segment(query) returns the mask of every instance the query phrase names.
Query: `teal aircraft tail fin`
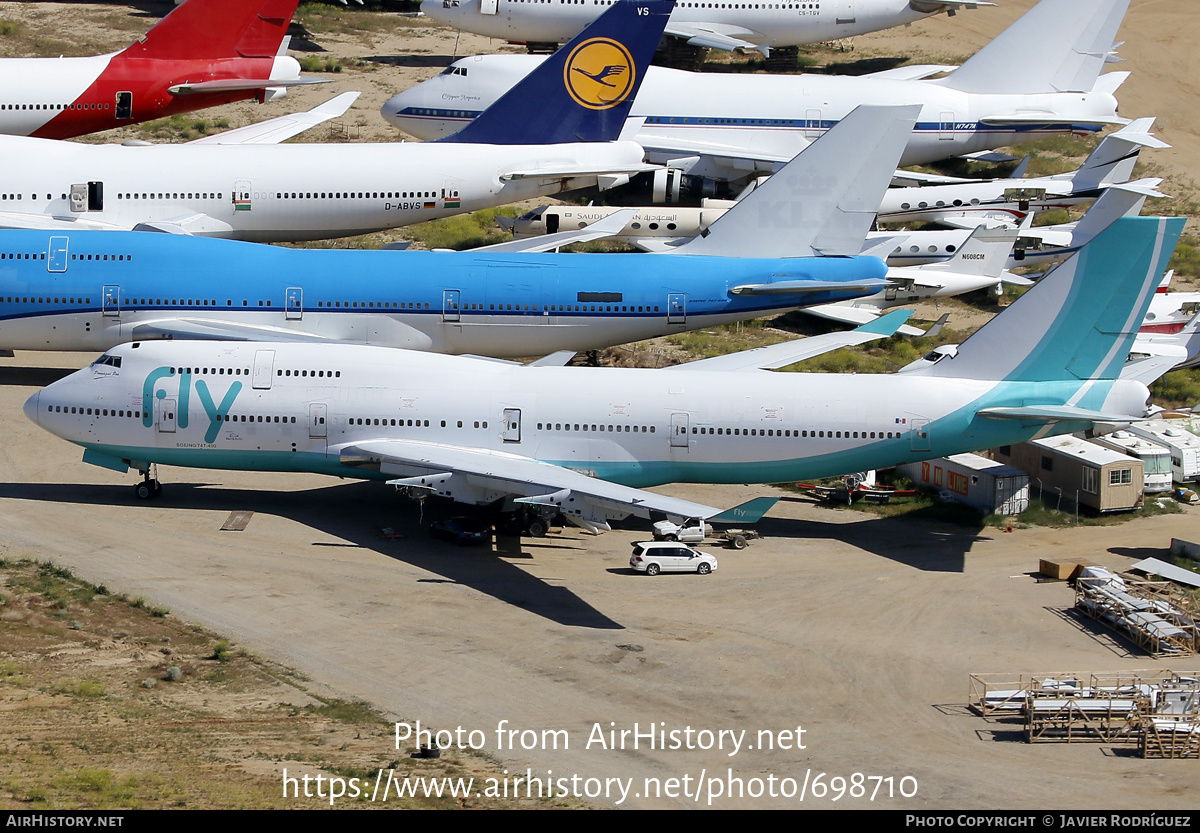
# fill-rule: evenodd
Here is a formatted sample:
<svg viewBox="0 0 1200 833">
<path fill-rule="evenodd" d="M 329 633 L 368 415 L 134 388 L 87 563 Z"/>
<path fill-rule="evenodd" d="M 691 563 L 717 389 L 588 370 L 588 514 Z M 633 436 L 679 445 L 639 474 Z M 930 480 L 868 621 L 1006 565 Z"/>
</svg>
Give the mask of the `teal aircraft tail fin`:
<svg viewBox="0 0 1200 833">
<path fill-rule="evenodd" d="M 1124 217 L 1115 222 L 959 346 L 956 354 L 914 372 L 930 376 L 1028 382 L 1117 379 L 1184 225 L 1184 218 Z"/>
</svg>

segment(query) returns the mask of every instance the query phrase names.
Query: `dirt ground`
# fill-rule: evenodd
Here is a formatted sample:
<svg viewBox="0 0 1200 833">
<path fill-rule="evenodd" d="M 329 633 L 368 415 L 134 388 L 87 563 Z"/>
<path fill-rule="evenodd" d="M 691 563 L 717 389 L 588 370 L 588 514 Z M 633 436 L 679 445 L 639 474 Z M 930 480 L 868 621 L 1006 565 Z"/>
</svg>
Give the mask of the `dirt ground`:
<svg viewBox="0 0 1200 833">
<path fill-rule="evenodd" d="M 970 672 L 1081 674 L 1160 667 L 1196 674 L 1200 661 L 1156 662 L 1069 612 L 1074 596 L 1064 584 L 1036 582 L 1031 575 L 1045 554 L 1121 567 L 1164 550 L 1171 537 L 1198 538 L 1197 510 L 1104 528 L 1003 530 L 873 518 L 785 498 L 760 526 L 765 538 L 741 553 L 717 551 L 721 568 L 715 574 L 648 577 L 628 572 L 629 544 L 647 536 L 641 521 L 596 538 L 574 529 L 540 540 L 504 541 L 490 548 L 461 549 L 429 540 L 422 525 L 455 509 L 430 503 L 422 509 L 377 486 L 317 477 L 163 469 L 164 500 L 146 505 L 132 500 L 133 477 L 81 464 L 79 451 L 22 418 L 21 405 L 34 391 L 91 356 L 27 353 L 0 361 L 0 405 L 6 441 L 0 445 L 0 557 L 50 559 L 116 591 L 142 597 L 306 675 L 317 693 L 368 701 L 396 721 L 482 733 L 487 749 L 513 777 L 564 778 L 600 807 L 740 807 L 1194 809 L 1195 761 L 1141 761 L 1126 746 L 1023 744 L 1020 725 L 982 720 L 965 709 Z M 1196 178 L 1197 111 L 1191 91 L 1199 14 L 1187 4 L 1136 0 L 1120 36 L 1132 78 L 1120 92 L 1124 116 L 1159 115 L 1160 134 L 1176 148 L 1154 154 L 1173 177 Z M 336 74 L 332 83 L 267 106 L 235 105 L 230 120 L 260 118 L 352 88 L 365 91 L 348 122 L 370 139 L 391 136 L 377 109 L 393 91 L 437 72 L 454 52 L 454 35 L 417 26 L 394 32 L 378 30 L 322 37 L 321 46 L 370 65 Z M 967 55 L 1033 2 L 1006 0 L 1001 5 L 858 40 L 857 48 L 911 49 L 929 57 Z M 0 3 L 3 19 L 44 15 L 47 28 L 132 14 L 150 23 L 140 10 L 116 5 Z M 674 487 L 663 491 L 714 505 L 732 505 L 771 490 L 758 487 Z M 837 776 L 867 787 L 867 795 L 816 792 Z M 256 513 L 241 533 L 219 529 L 235 509 Z M 754 796 L 756 790 L 796 791 L 804 783 L 806 798 Z M 457 53 L 486 49 L 487 40 L 463 37 Z M 398 530 L 402 540 L 383 540 L 382 527 Z M 278 780 L 281 773 L 265 762 L 263 778 Z M 662 749 L 658 731 L 682 747 Z"/>
</svg>

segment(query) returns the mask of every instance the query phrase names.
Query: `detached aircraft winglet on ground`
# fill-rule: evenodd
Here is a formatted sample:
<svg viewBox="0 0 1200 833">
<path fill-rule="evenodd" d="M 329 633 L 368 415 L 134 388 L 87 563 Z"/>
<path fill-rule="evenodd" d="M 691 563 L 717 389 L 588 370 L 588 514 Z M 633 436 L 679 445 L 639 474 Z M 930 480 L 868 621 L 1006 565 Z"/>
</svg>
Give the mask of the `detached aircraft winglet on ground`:
<svg viewBox="0 0 1200 833">
<path fill-rule="evenodd" d="M 1149 393 L 1143 381 L 1120 377 L 1139 325 L 1184 224 L 1183 218 L 1122 218 L 948 355 L 902 374 L 768 373 L 806 353 L 804 340 L 665 369 L 546 367 L 343 344 L 188 342 L 136 342 L 113 348 L 89 366 L 48 386 L 25 403 L 26 416 L 50 432 L 84 448 L 84 461 L 118 471 L 141 470 L 140 497 L 159 491 L 150 474 L 157 463 L 200 468 L 310 472 L 387 481 L 409 493 L 525 512 L 544 531 L 545 518 L 558 515 L 595 532 L 624 517 L 712 518 L 721 510 L 648 491 L 649 487 L 677 482 L 774 483 L 861 471 L 1085 429 L 1096 422 L 1121 423 L 1147 414 Z M 877 331 L 904 313 L 893 312 L 862 329 Z"/>
<path fill-rule="evenodd" d="M 287 55 L 287 31 L 299 0 L 186 0 L 138 40 L 122 51 L 96 57 L 0 58 L 0 133 L 56 139 L 69 138 L 246 99 L 271 100 L 284 95 L 289 86 L 322 83 L 321 79 L 301 79 L 299 62 Z"/>
</svg>

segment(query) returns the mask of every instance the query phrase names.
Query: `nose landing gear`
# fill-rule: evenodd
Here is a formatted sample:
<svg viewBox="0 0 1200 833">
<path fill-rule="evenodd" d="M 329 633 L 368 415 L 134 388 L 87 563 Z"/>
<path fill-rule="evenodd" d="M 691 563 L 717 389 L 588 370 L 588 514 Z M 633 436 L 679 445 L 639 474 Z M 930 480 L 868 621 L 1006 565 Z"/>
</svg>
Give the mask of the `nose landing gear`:
<svg viewBox="0 0 1200 833">
<path fill-rule="evenodd" d="M 143 480 L 134 486 L 134 492 L 137 499 L 145 501 L 159 498 L 162 493 L 162 487 L 159 481 L 152 475 L 156 475 L 156 468 L 153 464 L 142 470 Z"/>
</svg>

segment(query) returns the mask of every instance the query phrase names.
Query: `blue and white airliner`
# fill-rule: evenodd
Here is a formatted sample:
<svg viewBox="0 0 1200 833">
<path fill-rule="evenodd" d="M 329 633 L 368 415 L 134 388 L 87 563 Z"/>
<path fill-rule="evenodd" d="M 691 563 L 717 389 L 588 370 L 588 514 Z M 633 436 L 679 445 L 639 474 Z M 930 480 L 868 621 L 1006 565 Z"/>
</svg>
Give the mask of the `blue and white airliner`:
<svg viewBox="0 0 1200 833">
<path fill-rule="evenodd" d="M 1147 413 L 1149 393 L 1142 378 L 1124 378 L 1130 347 L 1183 226 L 1183 219 L 1123 218 L 958 347 L 918 368 L 895 374 L 769 373 L 807 351 L 803 340 L 662 369 L 546 367 L 347 344 L 193 342 L 135 342 L 114 347 L 90 365 L 52 384 L 27 400 L 25 414 L 46 430 L 84 448 L 84 461 L 123 472 L 132 467 L 148 474 L 136 489 L 147 498 L 159 490 L 149 474 L 155 464 L 221 469 L 313 472 L 386 481 L 416 495 L 438 495 L 469 504 L 501 503 L 542 518 L 558 514 L 591 531 L 607 529 L 609 519 L 662 513 L 674 519 L 714 517 L 720 510 L 645 490 L 672 482 L 771 483 L 877 468 L 1140 418 Z"/>
</svg>

